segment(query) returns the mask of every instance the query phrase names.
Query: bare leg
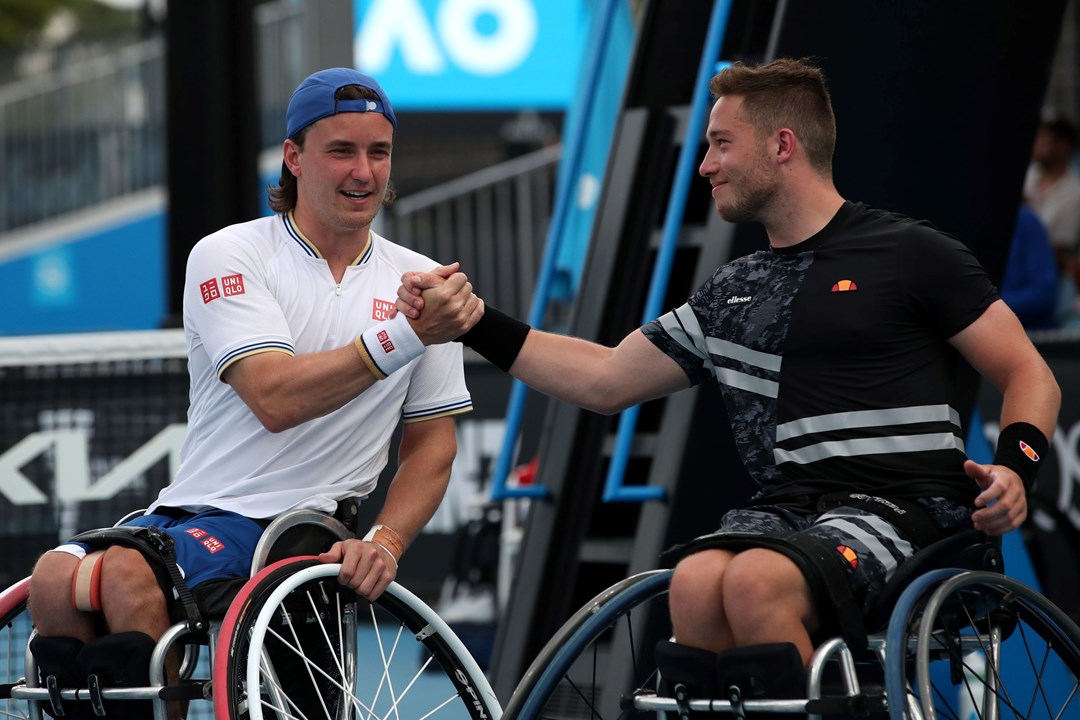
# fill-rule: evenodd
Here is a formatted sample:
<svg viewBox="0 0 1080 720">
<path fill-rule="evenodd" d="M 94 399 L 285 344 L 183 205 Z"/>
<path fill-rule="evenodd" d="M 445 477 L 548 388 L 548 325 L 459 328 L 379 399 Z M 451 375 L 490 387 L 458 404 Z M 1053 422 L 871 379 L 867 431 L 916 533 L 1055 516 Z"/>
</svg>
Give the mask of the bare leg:
<svg viewBox="0 0 1080 720">
<path fill-rule="evenodd" d="M 108 549 L 102 561 L 101 602 L 107 624 L 111 633 L 134 631 L 142 632 L 157 640 L 170 625 L 168 612 L 163 591 L 148 563 L 139 551 L 114 545 Z"/>
<path fill-rule="evenodd" d="M 119 546 L 109 547 L 102 562 L 102 607 L 110 632 L 116 633 L 133 631 L 142 632 L 157 641 L 171 625 L 167 604 L 163 591 L 152 569 L 139 551 Z M 180 655 L 175 647 L 166 660 L 166 680 L 169 685 L 179 682 Z M 176 719 L 184 717 L 186 703 L 169 703 L 169 717 Z"/>
<path fill-rule="evenodd" d="M 732 551 L 713 549 L 692 554 L 678 563 L 672 578 L 669 594 L 669 603 L 672 623 L 676 640 L 682 644 L 717 652 L 734 646 L 734 637 L 723 602 L 723 591 L 726 570 L 734 555 Z"/>
<path fill-rule="evenodd" d="M 78 610 L 74 607 L 71 594 L 72 576 L 80 559 L 65 552 L 47 552 L 39 560 L 32 574 L 29 596 L 29 604 L 31 615 L 38 633 L 44 637 L 66 636 L 89 642 L 97 636 L 93 615 Z"/>
<path fill-rule="evenodd" d="M 731 625 L 735 646 L 742 647 L 758 644 L 788 642 L 796 644 L 805 665 L 814 653 L 809 634 L 817 628 L 818 622 L 809 587 L 797 565 L 784 555 L 770 550 L 755 548 L 738 554 L 728 565 L 723 582 L 723 606 Z"/>
</svg>

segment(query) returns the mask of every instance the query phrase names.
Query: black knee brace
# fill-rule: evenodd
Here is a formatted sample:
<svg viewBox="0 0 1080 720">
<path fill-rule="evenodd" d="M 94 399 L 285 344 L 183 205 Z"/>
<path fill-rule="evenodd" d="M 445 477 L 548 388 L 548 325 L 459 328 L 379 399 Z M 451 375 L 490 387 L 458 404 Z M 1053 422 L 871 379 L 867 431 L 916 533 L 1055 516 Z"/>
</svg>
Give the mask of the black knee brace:
<svg viewBox="0 0 1080 720">
<path fill-rule="evenodd" d="M 84 647 L 84 643 L 76 638 L 63 636 L 49 637 L 35 636 L 30 643 L 30 649 L 36 661 L 42 685 L 50 690 L 51 701 L 43 704 L 44 709 L 49 715 L 66 720 L 89 720 L 92 716 L 87 706 L 74 702 L 60 703 L 58 691 L 67 688 L 77 688 L 85 686 L 85 677 L 82 673 L 77 659 L 79 653 Z"/>
<path fill-rule="evenodd" d="M 124 720 L 150 717 L 152 710 L 151 701 L 116 700 L 98 705 L 93 692 L 95 685 L 101 688 L 130 687 L 144 687 L 149 685 L 149 669 L 151 656 L 156 644 L 150 636 L 140 632 L 125 632 L 104 636 L 86 644 L 78 654 L 78 661 L 80 669 L 92 690 L 91 706 L 99 705 L 92 710 L 99 718 L 102 711 L 107 718 Z"/>
</svg>

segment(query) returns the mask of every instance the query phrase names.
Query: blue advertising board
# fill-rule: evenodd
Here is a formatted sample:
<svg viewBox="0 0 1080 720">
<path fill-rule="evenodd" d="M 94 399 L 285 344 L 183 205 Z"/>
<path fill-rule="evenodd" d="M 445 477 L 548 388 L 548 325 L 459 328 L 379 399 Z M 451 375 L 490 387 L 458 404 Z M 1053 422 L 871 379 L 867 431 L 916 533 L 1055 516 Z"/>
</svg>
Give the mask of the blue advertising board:
<svg viewBox="0 0 1080 720">
<path fill-rule="evenodd" d="M 587 0 L 355 0 L 354 66 L 378 79 L 393 100 L 396 109 L 432 111 L 521 109 L 525 108 L 558 110 L 567 107 L 576 87 L 592 3 Z"/>
<path fill-rule="evenodd" d="M 158 200 L 104 222 L 90 221 L 77 228 L 59 227 L 39 242 L 27 245 L 25 251 L 16 251 L 14 242 L 0 248 L 0 318 L 0 335 L 11 335 L 160 328 L 167 312 L 165 283 L 167 250 L 163 201 Z"/>
</svg>

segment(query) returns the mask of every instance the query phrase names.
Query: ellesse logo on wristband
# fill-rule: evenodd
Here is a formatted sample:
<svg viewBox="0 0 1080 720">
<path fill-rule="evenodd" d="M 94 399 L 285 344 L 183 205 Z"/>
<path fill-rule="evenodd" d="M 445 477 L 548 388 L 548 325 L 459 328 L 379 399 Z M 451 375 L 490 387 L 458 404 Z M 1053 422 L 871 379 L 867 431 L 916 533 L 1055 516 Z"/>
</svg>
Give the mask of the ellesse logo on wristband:
<svg viewBox="0 0 1080 720">
<path fill-rule="evenodd" d="M 1028 457 L 1031 461 L 1036 462 L 1040 460 L 1039 456 L 1033 448 L 1023 441 L 1019 441 L 1019 446 L 1024 455 Z"/>
</svg>

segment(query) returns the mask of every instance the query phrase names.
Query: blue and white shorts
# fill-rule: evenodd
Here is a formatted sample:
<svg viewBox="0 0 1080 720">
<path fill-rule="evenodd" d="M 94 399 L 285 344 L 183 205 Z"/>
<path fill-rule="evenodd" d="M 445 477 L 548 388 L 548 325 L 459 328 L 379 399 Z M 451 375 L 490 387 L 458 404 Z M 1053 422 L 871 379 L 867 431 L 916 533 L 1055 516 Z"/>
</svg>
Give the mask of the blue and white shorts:
<svg viewBox="0 0 1080 720">
<path fill-rule="evenodd" d="M 123 524 L 130 526 L 156 526 L 170 536 L 174 542 L 177 564 L 189 587 L 193 589 L 199 585 L 211 581 L 249 576 L 254 552 L 263 531 L 263 526 L 251 519 L 233 512 L 214 509 L 202 512 L 187 514 L 146 514 Z M 55 551 L 66 552 L 82 559 L 91 549 L 83 543 L 70 542 L 55 548 Z"/>
</svg>

